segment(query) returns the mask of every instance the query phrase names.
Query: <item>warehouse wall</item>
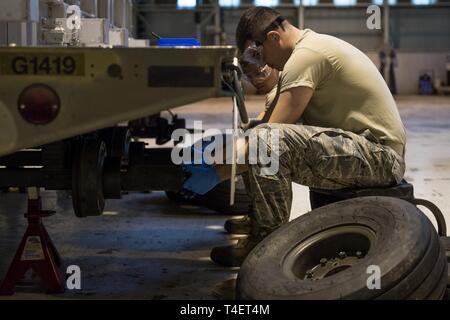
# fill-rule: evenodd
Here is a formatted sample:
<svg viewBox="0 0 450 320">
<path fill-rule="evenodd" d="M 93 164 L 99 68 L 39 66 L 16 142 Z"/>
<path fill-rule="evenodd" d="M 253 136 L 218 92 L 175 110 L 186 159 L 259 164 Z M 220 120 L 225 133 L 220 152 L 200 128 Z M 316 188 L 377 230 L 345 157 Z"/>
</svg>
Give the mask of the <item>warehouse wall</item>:
<svg viewBox="0 0 450 320">
<path fill-rule="evenodd" d="M 436 79 L 439 79 L 445 81 L 447 78 L 445 67 L 447 59 L 450 61 L 450 49 L 449 52 L 399 52 L 397 55 L 398 65 L 395 69 L 395 73 L 397 88 L 399 94 L 418 94 L 418 79 L 423 73 L 427 73 L 431 75 Z M 378 52 L 370 51 L 366 53 L 373 62 L 379 67 L 379 63 Z M 388 74 L 388 70 L 386 67 L 386 75 Z"/>
<path fill-rule="evenodd" d="M 399 64 L 396 70 L 398 93 L 403 94 L 412 94 L 417 93 L 417 84 L 419 75 L 423 72 L 427 71 L 442 79 L 446 79 L 445 70 L 446 59 L 450 54 L 450 6 L 438 7 L 390 7 L 390 43 L 397 50 Z M 378 66 L 378 52 L 383 45 L 383 30 L 369 30 L 366 26 L 366 6 L 347 8 L 321 7 L 308 7 L 305 11 L 305 27 L 342 38 L 368 54 Z M 173 8 L 152 8 L 139 11 L 140 16 L 138 20 L 139 30 L 139 36 L 146 38 L 153 31 L 167 37 L 196 37 L 195 13 L 191 10 L 177 10 Z M 223 9 L 223 26 L 226 36 L 224 41 L 228 44 L 235 44 L 234 33 L 238 21 L 244 9 Z M 294 24 L 298 25 L 298 10 L 294 8 L 277 8 L 280 12 Z M 203 27 L 202 44 L 212 44 L 214 37 Z M 202 12 L 202 18 L 208 17 L 208 12 Z M 209 23 L 213 21 L 211 16 Z"/>
</svg>

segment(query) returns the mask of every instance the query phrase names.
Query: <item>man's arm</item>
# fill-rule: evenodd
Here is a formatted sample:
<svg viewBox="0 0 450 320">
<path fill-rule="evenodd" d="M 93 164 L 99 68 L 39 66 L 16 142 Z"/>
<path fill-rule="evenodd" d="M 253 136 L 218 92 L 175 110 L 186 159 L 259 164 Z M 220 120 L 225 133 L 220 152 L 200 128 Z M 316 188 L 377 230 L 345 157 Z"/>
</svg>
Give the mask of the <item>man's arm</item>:
<svg viewBox="0 0 450 320">
<path fill-rule="evenodd" d="M 314 91 L 308 87 L 303 86 L 291 88 L 280 94 L 279 99 L 269 119 L 268 123 L 279 123 L 292 124 L 297 123 L 307 106 L 312 96 Z"/>
<path fill-rule="evenodd" d="M 297 123 L 307 106 L 314 92 L 310 87 L 300 86 L 302 87 L 296 87 L 289 89 L 282 93 L 280 95 L 277 103 L 272 114 L 269 119 L 268 123 L 279 123 L 292 124 Z M 231 165 L 227 164 L 219 164 L 215 167 L 218 175 L 222 181 L 225 180 L 230 179 L 231 175 Z M 237 173 L 242 173 L 248 170 L 248 165 L 237 165 Z M 245 146 L 247 155 L 248 144 L 246 144 Z"/>
<path fill-rule="evenodd" d="M 260 113 L 259 113 L 257 117 L 256 116 L 256 120 L 262 120 L 265 114 L 265 111 L 264 111 Z"/>
</svg>

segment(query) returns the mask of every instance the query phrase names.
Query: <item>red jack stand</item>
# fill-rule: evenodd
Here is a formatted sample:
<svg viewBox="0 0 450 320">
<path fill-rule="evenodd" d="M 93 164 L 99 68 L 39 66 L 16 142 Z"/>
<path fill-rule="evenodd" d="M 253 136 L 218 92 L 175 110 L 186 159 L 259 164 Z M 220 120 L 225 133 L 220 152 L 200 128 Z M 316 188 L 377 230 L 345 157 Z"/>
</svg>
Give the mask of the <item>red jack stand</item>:
<svg viewBox="0 0 450 320">
<path fill-rule="evenodd" d="M 41 209 L 41 201 L 38 188 L 28 188 L 28 212 L 24 214 L 28 221 L 28 226 L 12 263 L 6 275 L 0 288 L 0 295 L 12 295 L 17 284 L 23 277 L 28 270 L 32 269 L 47 286 L 47 293 L 64 293 L 64 276 L 60 269 L 61 263 L 61 259 L 42 222 L 42 218 L 53 215 L 55 211 L 46 211 Z"/>
</svg>

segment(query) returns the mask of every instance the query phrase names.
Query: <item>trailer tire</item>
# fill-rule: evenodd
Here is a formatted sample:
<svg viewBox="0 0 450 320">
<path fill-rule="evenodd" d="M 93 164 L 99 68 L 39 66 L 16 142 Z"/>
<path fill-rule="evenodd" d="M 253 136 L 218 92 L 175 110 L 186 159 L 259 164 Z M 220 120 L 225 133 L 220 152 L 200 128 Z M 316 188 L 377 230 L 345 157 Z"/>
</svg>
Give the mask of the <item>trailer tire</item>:
<svg viewBox="0 0 450 320">
<path fill-rule="evenodd" d="M 443 296 L 447 282 L 447 264 L 444 250 L 441 248 L 437 232 L 424 214 L 412 204 L 399 199 L 387 197 L 363 197 L 343 201 L 316 209 L 292 221 L 276 230 L 256 246 L 243 263 L 237 281 L 237 297 L 243 299 L 439 299 Z M 373 270 L 379 270 L 379 288 L 369 289 L 367 285 Z"/>
<path fill-rule="evenodd" d="M 97 216 L 102 214 L 105 206 L 105 200 L 103 192 L 103 173 L 105 160 L 107 155 L 106 146 L 102 140 L 94 139 L 82 139 L 76 143 L 75 148 L 74 157 L 72 165 L 72 200 L 74 212 L 77 217 Z"/>
</svg>

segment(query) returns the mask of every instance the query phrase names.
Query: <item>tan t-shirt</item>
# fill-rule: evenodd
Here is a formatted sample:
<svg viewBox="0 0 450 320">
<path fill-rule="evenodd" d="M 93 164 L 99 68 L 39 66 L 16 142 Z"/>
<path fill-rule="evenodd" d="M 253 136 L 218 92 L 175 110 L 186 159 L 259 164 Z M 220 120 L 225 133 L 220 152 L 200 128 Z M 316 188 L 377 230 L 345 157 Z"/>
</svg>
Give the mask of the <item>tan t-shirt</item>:
<svg viewBox="0 0 450 320">
<path fill-rule="evenodd" d="M 403 156 L 406 142 L 406 133 L 394 100 L 383 78 L 376 67 L 366 55 L 356 48 L 344 41 L 332 36 L 317 33 L 309 29 L 305 29 L 292 54 L 287 62 L 281 75 L 281 92 L 294 87 L 305 86 L 314 89 L 313 95 L 300 120 L 304 125 L 339 128 L 357 133 L 361 133 L 368 129 L 379 139 L 381 143 L 391 147 L 399 154 Z M 276 87 L 267 96 L 267 105 L 275 97 Z"/>
</svg>

